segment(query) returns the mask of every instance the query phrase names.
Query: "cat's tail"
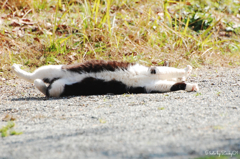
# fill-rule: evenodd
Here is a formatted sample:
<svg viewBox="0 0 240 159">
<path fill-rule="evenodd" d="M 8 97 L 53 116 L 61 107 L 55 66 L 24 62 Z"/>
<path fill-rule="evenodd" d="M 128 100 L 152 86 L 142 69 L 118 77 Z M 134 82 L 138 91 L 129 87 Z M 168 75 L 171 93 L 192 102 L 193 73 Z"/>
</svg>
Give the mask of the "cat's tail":
<svg viewBox="0 0 240 159">
<path fill-rule="evenodd" d="M 20 67 L 21 66 L 17 64 L 13 64 L 12 69 L 13 72 L 19 77 L 23 79 L 32 83 L 33 83 L 34 80 L 32 78 L 32 73 L 27 72 L 21 69 Z"/>
<path fill-rule="evenodd" d="M 59 65 L 52 65 L 40 67 L 40 68 L 36 70 L 32 73 L 27 72 L 21 69 L 19 64 L 13 64 L 12 69 L 13 72 L 19 77 L 29 82 L 34 83 L 34 80 L 38 79 L 50 81 L 55 78 L 61 78 L 62 75 L 63 77 L 63 73 L 61 67 L 63 66 Z"/>
</svg>

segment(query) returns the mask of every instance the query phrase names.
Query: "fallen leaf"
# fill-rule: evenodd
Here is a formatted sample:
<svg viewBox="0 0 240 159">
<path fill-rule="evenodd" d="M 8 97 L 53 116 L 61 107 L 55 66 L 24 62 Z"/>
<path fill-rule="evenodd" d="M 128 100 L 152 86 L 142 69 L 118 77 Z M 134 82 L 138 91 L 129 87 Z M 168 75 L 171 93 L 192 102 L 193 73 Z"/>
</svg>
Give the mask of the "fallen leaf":
<svg viewBox="0 0 240 159">
<path fill-rule="evenodd" d="M 135 52 L 129 52 L 131 53 L 126 53 L 123 55 L 128 56 L 136 56 L 138 54 Z"/>
<path fill-rule="evenodd" d="M 11 26 L 16 27 L 21 26 L 20 23 L 19 23 L 15 21 L 14 21 L 10 24 L 8 25 Z"/>
<path fill-rule="evenodd" d="M 40 43 L 40 40 L 36 37 L 35 36 L 34 40 Z"/>
<path fill-rule="evenodd" d="M 236 17 L 240 19 L 240 14 L 237 14 Z"/>
<path fill-rule="evenodd" d="M 2 121 L 12 121 L 16 120 L 15 116 L 14 118 L 13 115 L 9 114 L 6 114 L 3 118 Z"/>
<path fill-rule="evenodd" d="M 74 52 L 72 53 L 70 53 L 72 54 L 68 56 L 71 61 L 74 61 L 75 60 L 75 56 L 78 54 Z"/>
<path fill-rule="evenodd" d="M 24 18 L 20 19 L 25 22 L 32 22 L 28 19 Z"/>
<path fill-rule="evenodd" d="M 158 63 L 154 61 L 152 61 L 152 64 L 157 65 Z"/>
<path fill-rule="evenodd" d="M 47 23 L 46 22 L 45 27 L 48 29 L 52 27 L 52 24 L 51 23 Z"/>
<path fill-rule="evenodd" d="M 33 25 L 37 23 L 35 22 L 31 22 L 29 19 L 29 21 L 25 19 L 25 20 L 24 22 L 21 18 L 19 21 L 21 24 L 28 25 Z"/>
</svg>

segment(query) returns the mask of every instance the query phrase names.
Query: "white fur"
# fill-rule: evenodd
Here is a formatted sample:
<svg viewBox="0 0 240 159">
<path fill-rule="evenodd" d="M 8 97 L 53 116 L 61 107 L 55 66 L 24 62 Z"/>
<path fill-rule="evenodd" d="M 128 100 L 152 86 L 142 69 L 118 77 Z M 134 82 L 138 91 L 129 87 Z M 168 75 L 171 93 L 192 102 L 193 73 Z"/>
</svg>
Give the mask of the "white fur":
<svg viewBox="0 0 240 159">
<path fill-rule="evenodd" d="M 52 84 L 52 88 L 54 88 L 49 90 L 49 94 L 53 97 L 59 97 L 63 91 L 64 89 L 65 84 L 70 84 L 72 83 L 67 83 L 69 82 L 65 79 L 60 79 L 58 80 Z"/>
<path fill-rule="evenodd" d="M 32 83 L 33 83 L 35 79 L 40 79 L 47 78 L 52 79 L 58 77 L 60 78 L 64 76 L 64 74 L 61 68 L 63 66 L 61 65 L 53 65 L 43 66 L 34 71 L 33 73 L 29 73 L 21 69 L 18 64 L 13 64 L 12 69 L 15 74 L 21 78 L 26 80 Z"/>
<path fill-rule="evenodd" d="M 45 95 L 46 95 L 47 88 L 44 82 L 40 79 L 35 79 L 34 82 L 35 87 L 41 92 Z"/>
<path fill-rule="evenodd" d="M 52 96 L 57 97 L 62 93 L 65 85 L 66 84 L 70 85 L 81 81 L 82 80 L 87 77 L 91 77 L 104 80 L 106 81 L 110 81 L 114 79 L 123 83 L 130 87 L 145 87 L 148 92 L 150 92 L 153 90 L 164 92 L 170 91 L 171 86 L 177 82 L 185 81 L 190 74 L 192 69 L 192 67 L 188 65 L 185 69 L 180 69 L 169 67 L 155 67 L 156 74 L 151 74 L 148 67 L 137 64 L 129 66 L 127 70 L 118 69 L 113 72 L 111 71 L 105 71 L 94 73 L 88 73 L 84 72 L 80 73 L 68 71 L 62 69 L 62 65 L 54 65 L 44 66 L 39 68 L 32 73 L 29 73 L 23 70 L 15 63 L 12 67 L 13 72 L 18 76 L 30 82 L 34 83 L 37 88 L 44 94 L 46 95 L 47 88 L 45 84 L 42 80 L 45 78 L 47 78 L 51 80 L 55 78 L 62 78 L 52 83 L 52 89 L 49 90 L 49 94 Z M 186 91 L 198 91 L 198 87 L 197 84 L 188 84 L 187 82 Z"/>
<path fill-rule="evenodd" d="M 111 71 L 105 71 L 97 73 L 82 73 L 82 74 L 70 72 L 64 72 L 66 73 L 64 77 L 65 78 L 71 83 L 75 83 L 78 82 L 87 77 L 93 77 L 98 79 L 102 79 L 106 81 L 109 81 L 114 79 L 118 81 L 120 81 L 129 86 L 135 87 L 140 86 L 145 86 L 147 85 L 145 84 L 158 82 L 160 80 L 162 84 L 164 84 L 163 80 L 173 81 L 177 82 L 179 78 L 188 78 L 185 76 L 189 75 L 185 69 L 178 69 L 170 67 L 156 67 L 156 74 L 150 74 L 149 69 L 148 67 L 137 64 L 132 66 L 131 66 L 126 70 L 122 70 L 120 69 L 113 72 Z"/>
</svg>

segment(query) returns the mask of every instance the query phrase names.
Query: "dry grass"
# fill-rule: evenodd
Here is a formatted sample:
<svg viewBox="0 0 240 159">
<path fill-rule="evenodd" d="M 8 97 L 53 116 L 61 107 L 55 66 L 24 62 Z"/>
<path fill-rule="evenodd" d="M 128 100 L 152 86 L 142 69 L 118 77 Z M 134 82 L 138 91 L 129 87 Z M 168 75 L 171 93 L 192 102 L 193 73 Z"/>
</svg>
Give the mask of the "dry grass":
<svg viewBox="0 0 240 159">
<path fill-rule="evenodd" d="M 132 62 L 139 62 L 146 65 L 163 65 L 164 61 L 169 61 L 172 67 L 180 67 L 186 64 L 190 64 L 195 67 L 203 65 L 235 66 L 239 65 L 239 54 L 240 50 L 239 39 L 239 28 L 235 26 L 234 30 L 227 30 L 229 26 L 240 25 L 239 12 L 234 7 L 240 6 L 240 2 L 235 4 L 230 5 L 227 1 L 222 4 L 232 7 L 221 11 L 213 9 L 206 12 L 212 16 L 202 15 L 202 19 L 211 17 L 212 21 L 206 28 L 202 28 L 196 32 L 194 28 L 195 23 L 183 12 L 189 10 L 193 10 L 196 5 L 194 1 L 170 3 L 166 1 L 152 0 L 128 0 L 124 1 L 118 0 L 85 0 L 77 1 L 29 0 L 25 1 L 13 0 L 0 0 L 0 16 L 0 76 L 3 78 L 10 78 L 10 67 L 12 63 L 19 63 L 32 69 L 41 65 L 65 63 L 66 64 L 85 61 L 89 59 L 122 60 Z M 204 3 L 202 7 L 204 10 Z"/>
</svg>

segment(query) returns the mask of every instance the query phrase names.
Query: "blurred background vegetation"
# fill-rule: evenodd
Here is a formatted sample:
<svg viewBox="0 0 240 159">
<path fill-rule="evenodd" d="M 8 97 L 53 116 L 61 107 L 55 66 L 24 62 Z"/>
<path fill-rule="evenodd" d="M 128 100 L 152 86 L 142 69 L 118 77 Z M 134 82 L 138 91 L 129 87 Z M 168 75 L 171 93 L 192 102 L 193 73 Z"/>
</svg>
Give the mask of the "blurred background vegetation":
<svg viewBox="0 0 240 159">
<path fill-rule="evenodd" d="M 165 61 L 169 61 L 171 67 L 182 67 L 188 63 L 194 67 L 200 67 L 205 65 L 216 66 L 240 66 L 240 0 L 193 0 L 179 1 L 157 0 L 50 0 L 0 0 L 0 78 L 5 79 L 10 78 L 10 68 L 13 63 L 18 63 L 31 70 L 42 65 L 53 64 L 67 64 L 85 61 L 91 59 L 116 60 L 121 60 L 131 62 L 138 62 L 145 65 L 163 65 Z"/>
</svg>

